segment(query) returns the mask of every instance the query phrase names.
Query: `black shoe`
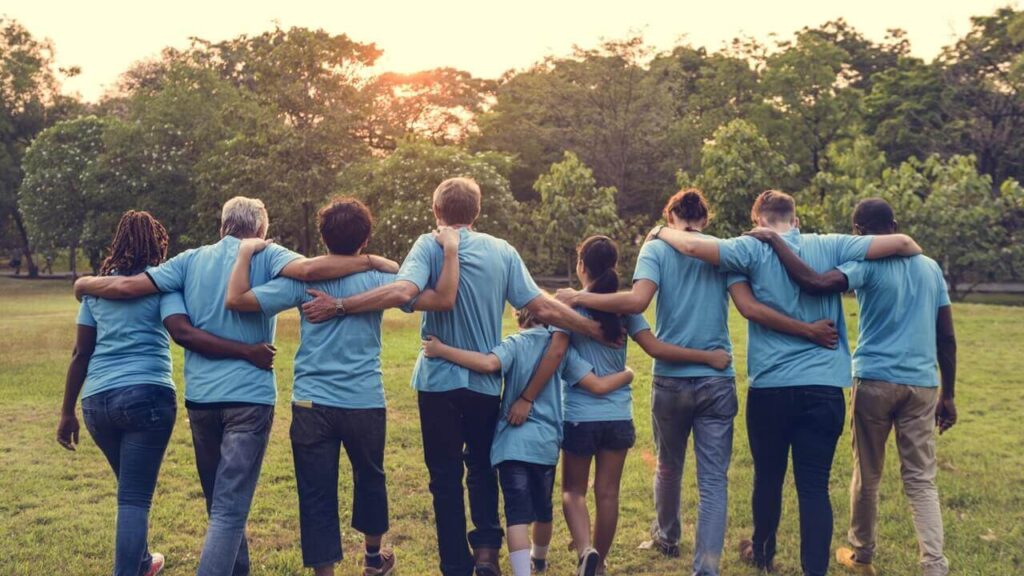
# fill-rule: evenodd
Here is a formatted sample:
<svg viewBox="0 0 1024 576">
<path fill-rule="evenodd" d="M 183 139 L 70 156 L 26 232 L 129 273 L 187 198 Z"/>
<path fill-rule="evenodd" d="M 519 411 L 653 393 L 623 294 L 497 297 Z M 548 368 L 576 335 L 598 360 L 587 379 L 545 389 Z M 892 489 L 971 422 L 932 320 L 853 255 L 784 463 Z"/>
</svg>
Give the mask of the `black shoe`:
<svg viewBox="0 0 1024 576">
<path fill-rule="evenodd" d="M 540 574 L 546 572 L 547 566 L 546 559 L 535 558 L 531 556 L 531 569 L 532 573 Z"/>
</svg>

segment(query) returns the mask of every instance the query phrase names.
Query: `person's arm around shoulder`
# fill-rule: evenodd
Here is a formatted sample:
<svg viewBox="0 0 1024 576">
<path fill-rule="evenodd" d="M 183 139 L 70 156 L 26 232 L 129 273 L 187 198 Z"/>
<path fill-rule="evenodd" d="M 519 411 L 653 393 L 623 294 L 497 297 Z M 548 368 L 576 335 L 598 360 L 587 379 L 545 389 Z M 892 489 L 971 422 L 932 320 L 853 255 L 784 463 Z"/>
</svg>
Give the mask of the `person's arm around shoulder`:
<svg viewBox="0 0 1024 576">
<path fill-rule="evenodd" d="M 731 354 L 724 349 L 702 350 L 683 347 L 664 342 L 655 337 L 652 331 L 648 329 L 641 331 L 634 335 L 634 339 L 649 356 L 659 360 L 676 364 L 705 364 L 717 370 L 725 370 L 731 363 Z"/>
<path fill-rule="evenodd" d="M 823 347 L 834 349 L 838 344 L 838 333 L 832 320 L 824 319 L 809 323 L 791 318 L 758 301 L 754 296 L 748 282 L 735 282 L 729 286 L 729 292 L 737 308 L 743 316 L 749 320 L 775 331 L 805 339 Z"/>
<path fill-rule="evenodd" d="M 542 293 L 527 304 L 526 308 L 542 323 L 573 332 L 586 335 L 596 340 L 604 341 L 603 333 L 598 322 L 583 316 L 546 294 Z M 617 345 L 621 343 L 607 343 Z"/>
<path fill-rule="evenodd" d="M 848 290 L 848 277 L 838 269 L 832 269 L 822 274 L 818 273 L 797 256 L 781 236 L 773 230 L 766 228 L 754 228 L 744 234 L 769 245 L 775 253 L 791 278 L 804 291 L 811 294 L 828 294 L 844 292 Z"/>
<path fill-rule="evenodd" d="M 429 358 L 440 358 L 478 373 L 492 373 L 501 370 L 501 363 L 496 355 L 489 353 L 482 353 L 449 346 L 433 336 L 428 336 L 422 342 L 424 355 Z"/>
<path fill-rule="evenodd" d="M 87 295 L 112 300 L 120 300 L 137 298 L 159 292 L 158 288 L 145 272 L 131 276 L 87 276 L 78 278 L 74 285 L 74 293 L 77 300 L 81 301 L 83 297 Z"/>
<path fill-rule="evenodd" d="M 95 325 L 86 325 L 79 323 L 77 327 L 76 341 L 72 354 L 72 358 L 67 371 L 60 418 L 57 430 L 56 439 L 61 446 L 68 450 L 74 451 L 79 442 L 80 424 L 76 415 L 76 405 L 88 371 L 88 365 L 95 348 L 96 338 L 96 330 Z"/>
<path fill-rule="evenodd" d="M 310 258 L 300 257 L 293 260 L 283 267 L 279 275 L 305 282 L 310 282 L 335 279 L 370 270 L 376 270 L 387 273 L 397 273 L 399 268 L 397 263 L 389 259 L 379 256 L 367 254 L 353 255 L 340 255 L 330 254 Z"/>
<path fill-rule="evenodd" d="M 720 257 L 719 243 L 716 239 L 705 238 L 698 234 L 663 226 L 652 229 L 647 238 L 647 242 L 658 238 L 682 254 L 688 256 L 696 258 L 715 266 L 719 265 Z"/>
<path fill-rule="evenodd" d="M 413 303 L 413 309 L 419 311 L 450 311 L 455 307 L 460 278 L 459 258 L 458 253 L 460 241 L 460 234 L 457 229 L 449 227 L 442 227 L 435 234 L 435 238 L 444 251 L 444 258 L 441 272 L 435 287 L 423 290 Z"/>
<path fill-rule="evenodd" d="M 870 236 L 870 243 L 867 250 L 865 258 L 869 260 L 879 259 L 896 256 L 908 257 L 924 253 L 921 248 L 910 236 L 903 234 L 885 234 L 885 235 Z"/>
<path fill-rule="evenodd" d="M 617 314 L 636 314 L 644 312 L 652 300 L 658 289 L 657 283 L 645 279 L 634 282 L 630 291 L 611 294 L 592 293 L 568 288 L 559 289 L 555 297 L 558 301 L 570 307 L 579 306 Z"/>
<path fill-rule="evenodd" d="M 238 251 L 228 284 L 224 304 L 227 309 L 242 312 L 253 312 L 260 311 L 260 303 L 251 288 L 250 277 L 250 269 L 252 257 L 268 245 L 269 241 L 257 238 L 250 238 L 240 242 Z"/>
</svg>

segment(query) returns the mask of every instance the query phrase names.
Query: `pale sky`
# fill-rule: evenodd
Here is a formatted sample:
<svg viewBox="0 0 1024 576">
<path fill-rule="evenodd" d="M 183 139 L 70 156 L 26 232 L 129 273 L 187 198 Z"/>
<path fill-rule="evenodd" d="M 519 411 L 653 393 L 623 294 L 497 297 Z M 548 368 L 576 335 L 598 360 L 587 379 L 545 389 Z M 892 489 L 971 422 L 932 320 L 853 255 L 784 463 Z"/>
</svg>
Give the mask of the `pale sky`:
<svg viewBox="0 0 1024 576">
<path fill-rule="evenodd" d="M 496 77 L 508 69 L 526 67 L 549 54 L 566 55 L 574 44 L 590 48 L 604 38 L 617 39 L 639 31 L 658 49 L 668 49 L 682 39 L 713 51 L 740 34 L 766 40 L 772 32 L 786 36 L 806 25 L 817 25 L 841 16 L 872 40 L 881 41 L 889 27 L 907 30 L 915 55 L 930 59 L 969 29 L 969 16 L 991 14 L 1002 5 L 1020 6 L 1017 0 L 676 0 L 583 1 L 577 0 L 517 0 L 498 2 L 459 0 L 374 0 L 268 1 L 179 0 L 171 2 L 149 2 L 137 0 L 5 0 L 0 13 L 21 21 L 36 36 L 49 38 L 55 42 L 59 66 L 80 65 L 83 74 L 65 83 L 65 90 L 95 101 L 133 62 L 158 55 L 163 46 L 186 47 L 190 35 L 218 41 L 244 33 L 257 34 L 279 21 L 283 27 L 303 26 L 347 34 L 355 40 L 374 43 L 385 51 L 377 68 L 408 73 L 447 65 L 466 70 L 479 77 Z"/>
</svg>

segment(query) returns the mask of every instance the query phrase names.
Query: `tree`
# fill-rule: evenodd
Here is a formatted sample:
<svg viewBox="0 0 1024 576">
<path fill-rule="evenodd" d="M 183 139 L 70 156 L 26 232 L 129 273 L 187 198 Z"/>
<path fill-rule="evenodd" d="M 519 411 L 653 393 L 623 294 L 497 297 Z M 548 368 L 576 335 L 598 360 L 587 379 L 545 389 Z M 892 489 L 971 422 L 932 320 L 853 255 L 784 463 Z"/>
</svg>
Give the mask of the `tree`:
<svg viewBox="0 0 1024 576">
<path fill-rule="evenodd" d="M 850 55 L 839 46 L 812 32 L 798 33 L 795 42 L 780 42 L 780 51 L 766 57 L 762 83 L 766 104 L 756 121 L 772 142 L 781 147 L 786 157 L 800 164 L 802 178 L 805 183 L 821 170 L 821 161 L 830 144 L 848 136 L 858 120 L 861 91 L 851 86 L 859 76 L 850 66 Z"/>
<path fill-rule="evenodd" d="M 954 45 L 945 49 L 939 59 L 944 67 L 944 79 L 952 91 L 948 113 L 952 120 L 946 153 L 970 153 L 976 156 L 979 170 L 992 178 L 993 194 L 998 194 L 1001 183 L 1008 178 L 1024 179 L 1024 141 L 1019 137 L 1024 128 L 1024 13 L 1001 7 L 994 15 L 972 18 L 972 30 Z"/>
<path fill-rule="evenodd" d="M 358 42 L 343 34 L 333 35 L 321 29 L 276 28 L 255 36 L 244 35 L 223 42 L 196 40 L 189 56 L 202 66 L 216 71 L 225 79 L 266 103 L 281 116 L 289 131 L 287 143 L 276 148 L 277 175 L 279 179 L 278 211 L 287 228 L 295 231 L 300 251 L 309 252 L 316 246 L 315 215 L 317 208 L 334 184 L 337 174 L 348 165 L 367 156 L 369 132 L 364 119 L 370 116 L 371 96 L 362 89 L 369 68 L 382 53 L 375 45 Z"/>
<path fill-rule="evenodd" d="M 0 17 L 0 221 L 10 221 L 31 277 L 38 276 L 38 269 L 33 260 L 28 230 L 17 204 L 17 198 L 23 175 L 21 166 L 24 153 L 38 133 L 61 118 L 77 111 L 76 104 L 60 94 L 58 76 L 54 60 L 54 49 L 51 42 L 35 39 L 29 31 L 16 21 Z M 76 67 L 63 71 L 68 77 L 77 74 Z"/>
<path fill-rule="evenodd" d="M 354 165 L 342 172 L 337 188 L 341 193 L 359 198 L 370 208 L 376 222 L 370 248 L 374 251 L 398 260 L 404 257 L 418 236 L 435 228 L 432 204 L 433 191 L 446 178 L 461 176 L 473 178 L 480 186 L 482 193 L 482 212 L 474 228 L 502 237 L 516 238 L 520 227 L 526 224 L 520 204 L 512 197 L 507 176 L 512 164 L 510 157 L 494 152 L 471 153 L 459 147 L 435 145 L 424 141 L 403 140 L 391 155 L 377 159 L 369 159 Z"/>
<path fill-rule="evenodd" d="M 675 47 L 671 52 L 656 56 L 650 66 L 650 75 L 661 91 L 667 91 L 672 107 L 672 119 L 661 145 L 667 152 L 665 173 L 673 173 L 677 170 L 692 172 L 699 170 L 701 148 L 720 126 L 748 114 L 758 99 L 758 76 L 748 60 L 736 51 L 708 53 L 705 49 L 683 45 Z"/>
<path fill-rule="evenodd" d="M 473 142 L 475 147 L 517 154 L 521 168 L 512 174 L 516 198 L 527 200 L 536 198 L 531 185 L 546 168 L 561 159 L 565 151 L 571 151 L 592 169 L 599 186 L 613 186 L 619 191 L 618 206 L 621 214 L 652 214 L 671 181 L 672 172 L 666 166 L 667 151 L 661 144 L 671 117 L 671 101 L 667 91 L 659 88 L 645 67 L 652 54 L 639 36 L 620 41 L 609 41 L 594 49 L 575 49 L 571 58 L 548 58 L 526 71 L 506 77 L 498 87 L 494 107 L 479 119 L 480 137 Z"/>
<path fill-rule="evenodd" d="M 801 229 L 805 231 L 850 233 L 852 224 L 852 214 L 857 202 L 862 198 L 877 195 L 883 172 L 888 167 L 886 155 L 876 147 L 869 137 L 861 135 L 852 140 L 830 146 L 826 154 L 823 171 L 815 175 L 809 186 L 797 195 Z"/>
<path fill-rule="evenodd" d="M 94 265 L 98 262 L 122 211 L 132 205 L 133 197 L 107 193 L 98 185 L 95 172 L 99 158 L 104 150 L 104 133 L 114 120 L 89 116 L 58 123 L 39 134 L 25 155 L 23 165 L 25 175 L 19 192 L 19 207 L 23 213 L 33 242 L 37 247 L 70 249 L 70 272 L 77 273 L 76 256 L 78 249 L 83 249 Z"/>
<path fill-rule="evenodd" d="M 571 152 L 566 152 L 563 161 L 552 165 L 549 171 L 539 177 L 534 186 L 540 197 L 539 205 L 535 208 L 533 221 L 537 224 L 536 237 L 540 242 L 540 248 L 547 252 L 556 269 L 561 261 L 570 282 L 575 269 L 575 253 L 577 244 L 588 235 L 600 234 L 615 237 L 620 235 L 622 224 L 616 210 L 616 189 L 612 187 L 598 187 L 592 171 Z"/>
<path fill-rule="evenodd" d="M 694 186 L 705 192 L 716 216 L 710 229 L 721 236 L 735 236 L 750 228 L 750 209 L 757 196 L 765 190 L 779 187 L 779 183 L 793 176 L 798 169 L 796 165 L 789 165 L 781 154 L 775 150 L 753 124 L 745 120 L 734 120 L 718 129 L 702 152 L 701 173 L 693 180 L 685 173 L 679 173 L 678 182 L 681 187 Z"/>
<path fill-rule="evenodd" d="M 950 121 L 949 112 L 951 92 L 943 80 L 941 67 L 934 65 L 929 65 L 916 58 L 902 58 L 897 66 L 880 72 L 874 76 L 873 88 L 864 100 L 865 131 L 870 134 L 891 161 L 899 163 L 913 157 L 923 158 L 944 148 L 946 126 Z"/>
<path fill-rule="evenodd" d="M 95 178 L 106 194 L 137 199 L 137 206 L 153 213 L 168 229 L 172 252 L 216 240 L 219 236 L 220 210 L 223 201 L 232 195 L 243 194 L 266 199 L 273 222 L 289 208 L 280 198 L 285 197 L 283 189 L 288 183 L 274 166 L 287 162 L 274 152 L 282 146 L 285 130 L 274 110 L 248 92 L 229 83 L 213 71 L 184 62 L 169 62 L 160 74 L 143 89 L 129 95 L 117 106 L 123 113 L 123 121 L 112 125 L 108 131 L 106 146 L 97 166 Z M 286 234 L 283 241 L 294 246 L 293 239 Z"/>
<path fill-rule="evenodd" d="M 365 89 L 372 99 L 372 116 L 366 121 L 369 145 L 377 150 L 392 151 L 406 137 L 419 137 L 439 145 L 462 144 L 476 129 L 475 118 L 484 111 L 487 99 L 493 95 L 495 81 L 476 79 L 467 72 L 450 68 L 437 69 L 410 74 L 402 74 L 387 72 L 374 78 Z"/>
</svg>

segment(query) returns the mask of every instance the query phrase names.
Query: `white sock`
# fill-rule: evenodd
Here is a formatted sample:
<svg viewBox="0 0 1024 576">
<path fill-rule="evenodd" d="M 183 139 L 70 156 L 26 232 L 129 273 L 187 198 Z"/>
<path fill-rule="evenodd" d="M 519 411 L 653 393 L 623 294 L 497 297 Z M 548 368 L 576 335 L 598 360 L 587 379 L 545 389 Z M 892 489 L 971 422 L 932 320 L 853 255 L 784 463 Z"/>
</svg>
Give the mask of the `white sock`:
<svg viewBox="0 0 1024 576">
<path fill-rule="evenodd" d="M 530 576 L 531 572 L 530 552 L 529 548 L 510 552 L 510 563 L 512 567 L 513 576 Z"/>
<path fill-rule="evenodd" d="M 531 554 L 533 558 L 541 559 L 545 559 L 548 552 L 549 546 L 540 546 L 533 543 Z"/>
</svg>

